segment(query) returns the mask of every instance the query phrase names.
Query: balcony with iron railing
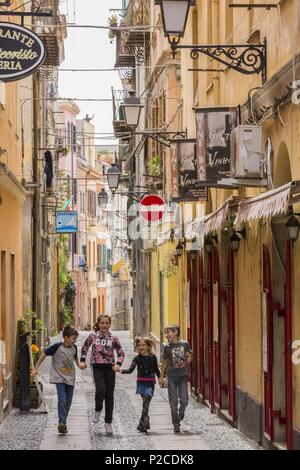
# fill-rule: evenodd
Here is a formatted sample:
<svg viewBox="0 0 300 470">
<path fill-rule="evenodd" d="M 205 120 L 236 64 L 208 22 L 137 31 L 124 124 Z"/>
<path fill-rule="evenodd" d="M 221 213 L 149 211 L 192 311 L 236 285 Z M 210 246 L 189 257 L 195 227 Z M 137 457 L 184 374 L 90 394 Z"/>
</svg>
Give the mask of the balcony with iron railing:
<svg viewBox="0 0 300 470">
<path fill-rule="evenodd" d="M 122 20 L 119 26 L 120 29 L 115 32 L 116 42 L 116 68 L 129 68 L 120 77 L 123 82 L 132 84 L 134 80 L 133 68 L 137 65 L 144 63 L 145 58 L 145 54 L 150 42 L 150 0 L 130 0 Z M 124 31 L 121 30 L 123 26 Z"/>
<path fill-rule="evenodd" d="M 38 18 L 35 23 L 36 31 L 44 42 L 46 53 L 45 59 L 42 66 L 43 68 L 52 67 L 56 67 L 60 65 L 64 59 L 64 41 L 67 36 L 66 17 L 60 14 L 59 7 L 60 0 L 40 0 L 39 12 L 48 12 L 52 13 L 52 17 Z"/>
<path fill-rule="evenodd" d="M 121 104 L 124 102 L 125 98 L 129 97 L 129 92 L 126 90 L 114 90 L 112 87 L 112 92 L 113 114 L 113 124 L 114 134 L 116 138 L 122 138 L 128 134 L 129 130 L 126 124 L 123 111 Z"/>
<path fill-rule="evenodd" d="M 117 32 L 116 30 L 116 57 L 115 68 L 127 68 L 131 69 L 135 67 L 135 57 L 133 52 L 132 51 L 128 51 L 125 47 L 126 41 L 126 36 L 127 32 L 118 30 Z"/>
<path fill-rule="evenodd" d="M 124 38 L 124 49 L 134 56 L 136 64 L 142 64 L 145 59 L 146 52 L 150 42 L 150 0 L 130 0 L 125 13 L 122 25 L 128 28 L 132 27 L 132 29 L 126 31 Z"/>
</svg>

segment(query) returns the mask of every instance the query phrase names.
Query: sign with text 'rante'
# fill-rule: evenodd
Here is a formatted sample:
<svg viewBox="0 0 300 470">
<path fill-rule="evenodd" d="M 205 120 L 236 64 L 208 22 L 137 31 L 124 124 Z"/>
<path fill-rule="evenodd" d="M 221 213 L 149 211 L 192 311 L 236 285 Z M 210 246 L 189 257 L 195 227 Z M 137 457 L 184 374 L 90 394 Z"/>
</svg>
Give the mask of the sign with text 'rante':
<svg viewBox="0 0 300 470">
<path fill-rule="evenodd" d="M 0 22 L 0 81 L 6 82 L 19 80 L 33 73 L 43 62 L 45 55 L 45 47 L 41 39 L 33 32 L 27 28 L 13 23 Z"/>
</svg>

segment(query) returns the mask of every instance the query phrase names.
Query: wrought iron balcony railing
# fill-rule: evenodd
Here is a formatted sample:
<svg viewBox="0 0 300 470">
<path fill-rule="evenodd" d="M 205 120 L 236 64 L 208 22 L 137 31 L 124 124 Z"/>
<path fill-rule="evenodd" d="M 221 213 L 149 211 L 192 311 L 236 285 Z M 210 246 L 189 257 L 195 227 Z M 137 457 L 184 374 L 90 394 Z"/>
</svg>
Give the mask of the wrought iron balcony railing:
<svg viewBox="0 0 300 470">
<path fill-rule="evenodd" d="M 116 138 L 123 138 L 124 134 L 128 133 L 128 128 L 126 125 L 125 120 L 122 109 L 120 105 L 123 103 L 125 98 L 129 97 L 129 92 L 126 90 L 114 90 L 112 87 L 112 92 L 113 114 L 113 122 L 114 134 Z"/>
<path fill-rule="evenodd" d="M 66 20 L 65 16 L 60 14 L 59 7 L 60 0 L 41 0 L 39 8 L 39 11 L 44 12 L 51 12 L 53 16 L 48 18 L 39 18 L 36 22 L 36 31 L 42 39 L 45 45 L 46 52 L 46 56 L 42 66 L 43 68 L 59 66 L 64 59 L 64 40 L 67 35 Z"/>
<path fill-rule="evenodd" d="M 150 42 L 150 31 L 149 27 L 150 23 L 150 0 L 130 0 L 123 19 L 120 25 L 120 28 L 124 27 L 124 31 L 120 30 L 116 32 L 116 68 L 134 68 L 136 64 L 141 65 L 145 59 L 145 54 Z M 132 74 L 126 73 L 126 80 L 132 82 L 134 78 Z M 128 29 L 132 26 L 132 30 Z"/>
<path fill-rule="evenodd" d="M 132 51 L 128 51 L 125 47 L 126 43 L 126 39 L 127 31 L 123 31 L 125 32 L 119 30 L 119 31 L 116 32 L 116 59 L 115 68 L 134 68 L 135 66 L 135 57 Z"/>
</svg>

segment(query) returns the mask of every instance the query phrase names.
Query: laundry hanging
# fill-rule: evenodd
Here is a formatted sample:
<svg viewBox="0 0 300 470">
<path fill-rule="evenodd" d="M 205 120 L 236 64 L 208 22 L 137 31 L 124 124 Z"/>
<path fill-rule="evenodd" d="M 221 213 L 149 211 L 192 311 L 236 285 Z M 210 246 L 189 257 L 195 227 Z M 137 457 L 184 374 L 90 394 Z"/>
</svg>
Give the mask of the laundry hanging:
<svg viewBox="0 0 300 470">
<path fill-rule="evenodd" d="M 46 176 L 46 188 L 49 189 L 52 187 L 52 182 L 54 174 L 53 171 L 53 162 L 52 155 L 50 151 L 46 151 L 44 155 L 45 163 L 44 172 Z"/>
</svg>

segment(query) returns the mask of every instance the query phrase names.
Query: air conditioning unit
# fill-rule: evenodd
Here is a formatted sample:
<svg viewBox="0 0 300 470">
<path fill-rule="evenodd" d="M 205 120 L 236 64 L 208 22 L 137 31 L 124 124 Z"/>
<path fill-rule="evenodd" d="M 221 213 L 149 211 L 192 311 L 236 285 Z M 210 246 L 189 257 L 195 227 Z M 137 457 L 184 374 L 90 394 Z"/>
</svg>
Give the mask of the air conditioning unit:
<svg viewBox="0 0 300 470">
<path fill-rule="evenodd" d="M 262 161 L 264 157 L 263 151 L 262 132 L 262 126 L 248 125 L 241 125 L 232 130 L 231 143 L 231 176 L 234 178 L 263 178 L 263 168 Z"/>
</svg>

